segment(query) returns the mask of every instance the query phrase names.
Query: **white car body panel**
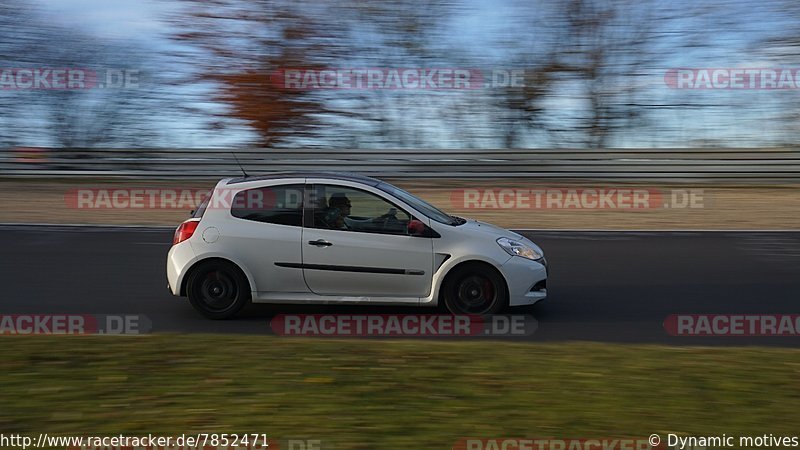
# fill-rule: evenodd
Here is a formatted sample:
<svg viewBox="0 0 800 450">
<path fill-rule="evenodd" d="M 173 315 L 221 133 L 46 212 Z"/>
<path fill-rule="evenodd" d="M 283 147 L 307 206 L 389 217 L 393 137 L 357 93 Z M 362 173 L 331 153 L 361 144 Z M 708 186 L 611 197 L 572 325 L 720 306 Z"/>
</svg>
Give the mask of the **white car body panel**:
<svg viewBox="0 0 800 450">
<path fill-rule="evenodd" d="M 431 240 L 409 236 L 386 235 L 334 230 L 311 229 L 305 228 L 303 234 L 303 242 L 321 239 L 331 243 L 330 247 L 318 247 L 304 244 L 302 258 L 304 266 L 303 273 L 308 287 L 313 293 L 321 295 L 367 296 L 374 297 L 406 297 L 418 299 L 430 295 L 433 261 Z M 376 270 L 395 271 L 395 273 L 353 272 L 346 272 L 347 281 L 343 281 L 343 271 L 317 270 L 309 267 L 318 266 L 370 267 Z"/>
</svg>

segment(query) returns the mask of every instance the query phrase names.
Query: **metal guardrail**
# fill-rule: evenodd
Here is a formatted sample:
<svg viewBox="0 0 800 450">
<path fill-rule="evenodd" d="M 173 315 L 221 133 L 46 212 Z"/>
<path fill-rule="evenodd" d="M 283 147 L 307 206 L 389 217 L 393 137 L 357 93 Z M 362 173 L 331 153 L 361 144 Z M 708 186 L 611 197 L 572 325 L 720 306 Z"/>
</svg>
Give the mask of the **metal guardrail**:
<svg viewBox="0 0 800 450">
<path fill-rule="evenodd" d="M 657 180 L 800 181 L 800 150 L 791 148 L 747 149 L 704 149 L 616 149 L 594 150 L 560 149 L 415 149 L 411 150 L 317 149 L 236 149 L 236 155 L 249 174 L 303 170 L 322 170 L 355 172 L 378 177 L 399 178 L 523 178 L 564 179 Z M 241 174 L 230 150 L 212 149 L 60 149 L 16 148 L 0 152 L 0 174 L 4 177 L 61 177 L 216 178 Z"/>
</svg>

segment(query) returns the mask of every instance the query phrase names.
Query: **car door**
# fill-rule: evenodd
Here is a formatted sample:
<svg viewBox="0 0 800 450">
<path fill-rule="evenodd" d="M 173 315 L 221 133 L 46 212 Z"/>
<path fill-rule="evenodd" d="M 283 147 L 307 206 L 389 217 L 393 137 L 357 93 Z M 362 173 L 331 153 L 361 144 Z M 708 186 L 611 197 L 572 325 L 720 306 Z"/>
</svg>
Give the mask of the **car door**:
<svg viewBox="0 0 800 450">
<path fill-rule="evenodd" d="M 432 239 L 410 235 L 408 225 L 413 216 L 384 197 L 363 187 L 328 182 L 311 184 L 302 241 L 303 270 L 305 281 L 312 292 L 321 295 L 405 298 L 411 301 L 430 294 L 433 264 Z"/>
</svg>

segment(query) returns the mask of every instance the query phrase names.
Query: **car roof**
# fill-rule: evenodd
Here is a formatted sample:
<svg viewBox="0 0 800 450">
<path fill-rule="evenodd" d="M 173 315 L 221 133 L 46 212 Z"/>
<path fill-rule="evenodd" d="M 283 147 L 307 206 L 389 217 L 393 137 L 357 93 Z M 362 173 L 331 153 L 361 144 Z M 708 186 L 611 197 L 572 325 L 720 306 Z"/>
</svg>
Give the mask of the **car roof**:
<svg viewBox="0 0 800 450">
<path fill-rule="evenodd" d="M 290 178 L 326 178 L 335 180 L 352 181 L 371 186 L 375 186 L 381 182 L 381 180 L 354 173 L 340 172 L 312 171 L 297 171 L 293 172 L 277 172 L 269 174 L 234 178 L 227 181 L 227 185 L 249 182 Z"/>
</svg>

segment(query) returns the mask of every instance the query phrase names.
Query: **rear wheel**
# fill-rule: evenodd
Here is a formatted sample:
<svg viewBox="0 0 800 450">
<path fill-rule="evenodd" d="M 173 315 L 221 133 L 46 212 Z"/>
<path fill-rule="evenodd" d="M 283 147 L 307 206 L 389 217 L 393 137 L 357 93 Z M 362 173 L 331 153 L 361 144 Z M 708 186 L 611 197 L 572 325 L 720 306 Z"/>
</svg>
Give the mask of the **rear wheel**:
<svg viewBox="0 0 800 450">
<path fill-rule="evenodd" d="M 187 282 L 187 295 L 192 306 L 205 317 L 212 319 L 227 319 L 236 315 L 250 300 L 249 286 L 246 278 L 242 272 L 232 264 L 221 261 L 209 261 L 201 264 L 193 270 Z"/>
<path fill-rule="evenodd" d="M 484 264 L 476 263 L 471 263 L 455 268 L 446 278 L 443 285 L 443 292 L 445 305 L 452 314 L 475 314 L 480 315 L 497 313 L 508 303 L 508 291 L 504 279 L 495 269 Z"/>
</svg>

